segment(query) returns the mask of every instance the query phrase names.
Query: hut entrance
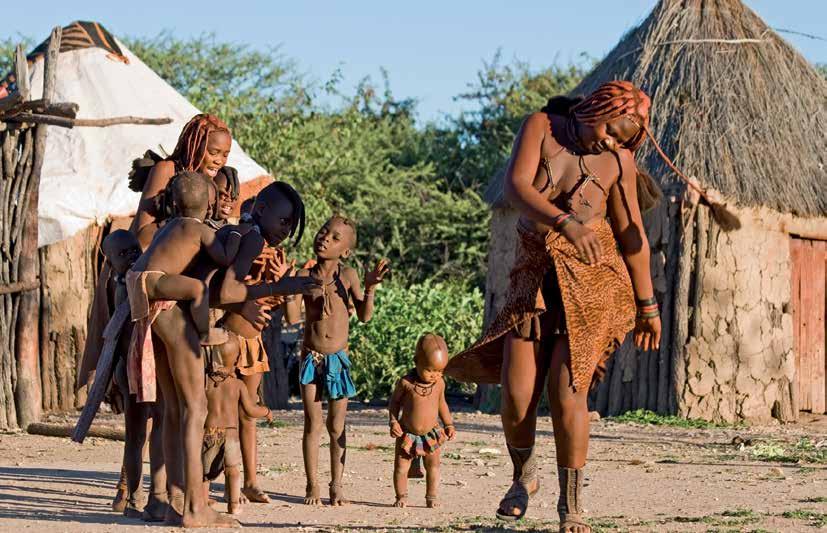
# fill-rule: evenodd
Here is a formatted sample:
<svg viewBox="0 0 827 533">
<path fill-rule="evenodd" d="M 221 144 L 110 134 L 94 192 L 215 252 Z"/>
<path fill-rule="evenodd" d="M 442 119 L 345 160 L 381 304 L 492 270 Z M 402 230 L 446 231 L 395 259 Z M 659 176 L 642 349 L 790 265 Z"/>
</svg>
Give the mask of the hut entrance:
<svg viewBox="0 0 827 533">
<path fill-rule="evenodd" d="M 825 315 L 827 311 L 827 300 L 825 288 L 827 284 L 827 242 L 792 237 L 791 242 L 793 330 L 796 367 L 796 382 L 799 410 L 817 413 L 827 413 L 827 361 L 825 357 Z"/>
</svg>

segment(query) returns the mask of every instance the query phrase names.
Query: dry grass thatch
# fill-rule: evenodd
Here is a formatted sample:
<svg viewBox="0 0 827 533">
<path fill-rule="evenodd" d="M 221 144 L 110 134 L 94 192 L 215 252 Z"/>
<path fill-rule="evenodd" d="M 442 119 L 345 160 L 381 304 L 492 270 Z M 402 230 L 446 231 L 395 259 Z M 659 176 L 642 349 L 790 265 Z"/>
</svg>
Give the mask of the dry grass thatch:
<svg viewBox="0 0 827 533">
<path fill-rule="evenodd" d="M 739 0 L 661 0 L 646 20 L 626 35 L 575 91 L 586 94 L 605 81 L 625 78 L 641 86 L 653 99 L 652 130 L 662 147 L 688 175 L 695 175 L 703 184 L 711 186 L 743 205 L 764 205 L 780 211 L 806 216 L 827 215 L 827 83 L 806 60 Z M 674 182 L 674 177 L 647 142 L 638 156 L 667 187 Z"/>
<path fill-rule="evenodd" d="M 586 95 L 606 80 L 627 79 L 642 87 L 653 98 L 651 129 L 665 151 L 686 174 L 695 176 L 705 185 L 717 189 L 738 204 L 748 206 L 762 205 L 801 216 L 827 216 L 827 82 L 806 60 L 739 0 L 661 0 L 642 24 L 630 31 L 572 93 Z M 668 190 L 679 182 L 648 143 L 644 144 L 637 157 Z M 502 177 L 497 175 L 485 195 L 492 204 L 502 205 Z"/>
</svg>

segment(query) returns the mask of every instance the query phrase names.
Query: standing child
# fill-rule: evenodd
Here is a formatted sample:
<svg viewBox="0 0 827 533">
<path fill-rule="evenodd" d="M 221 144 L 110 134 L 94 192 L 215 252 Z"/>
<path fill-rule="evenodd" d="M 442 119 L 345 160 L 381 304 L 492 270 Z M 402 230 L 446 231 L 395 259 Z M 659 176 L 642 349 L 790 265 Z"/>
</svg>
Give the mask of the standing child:
<svg viewBox="0 0 827 533">
<path fill-rule="evenodd" d="M 440 447 L 446 439 L 453 440 L 456 432 L 445 397 L 445 384 L 442 376 L 449 359 L 447 346 L 443 338 L 434 334 L 426 334 L 417 341 L 415 356 L 415 368 L 397 382 L 389 404 L 389 415 L 390 435 L 396 439 L 394 469 L 394 485 L 396 496 L 395 507 L 407 506 L 407 483 L 411 461 L 424 456 L 426 475 L 426 503 L 429 508 L 439 507 L 437 496 L 439 483 Z M 438 427 L 440 419 L 445 429 Z"/>
<path fill-rule="evenodd" d="M 209 501 L 210 482 L 218 477 L 223 472 L 225 476 L 225 484 L 229 514 L 239 514 L 241 510 L 241 483 L 240 468 L 242 459 L 238 427 L 240 412 L 251 418 L 266 418 L 268 422 L 273 420 L 270 408 L 256 404 L 243 383 L 235 377 L 235 369 L 240 352 L 239 344 L 234 338 L 217 348 L 224 365 L 219 372 L 213 374 L 207 382 L 207 414 L 202 449 L 202 456 L 206 499 Z"/>
<path fill-rule="evenodd" d="M 349 258 L 356 243 L 356 225 L 345 217 L 335 216 L 326 222 L 316 235 L 314 242 L 316 264 L 310 268 L 299 271 L 298 276 L 310 276 L 320 281 L 325 291 L 321 297 L 303 296 L 306 312 L 300 376 L 304 415 L 303 454 L 307 480 L 305 504 L 318 506 L 320 499 L 317 477 L 320 437 L 322 426 L 322 397 L 328 398 L 328 414 L 326 424 L 330 439 L 331 479 L 329 486 L 330 505 L 342 505 L 348 503 L 343 496 L 342 479 L 346 453 L 345 419 L 348 399 L 356 393 L 349 371 L 350 363 L 347 353 L 349 330 L 349 303 L 353 304 L 360 321 L 367 322 L 373 314 L 375 290 L 388 272 L 388 262 L 384 259 L 379 261 L 375 269 L 365 275 L 363 292 L 356 270 L 342 265 L 340 260 Z M 297 300 L 286 304 L 286 318 L 289 323 L 298 322 L 301 303 Z"/>
</svg>

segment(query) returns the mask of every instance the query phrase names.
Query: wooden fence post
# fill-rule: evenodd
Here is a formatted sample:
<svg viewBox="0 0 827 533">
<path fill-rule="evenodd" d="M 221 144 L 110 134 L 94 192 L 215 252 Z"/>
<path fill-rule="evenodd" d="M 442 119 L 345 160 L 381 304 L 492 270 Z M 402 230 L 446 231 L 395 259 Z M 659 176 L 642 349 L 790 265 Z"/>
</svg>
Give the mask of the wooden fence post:
<svg viewBox="0 0 827 533">
<path fill-rule="evenodd" d="M 40 419 L 42 403 L 40 372 L 38 367 L 40 342 L 39 319 L 40 295 L 39 291 L 27 291 L 21 293 L 16 328 L 17 381 L 15 393 L 15 400 L 19 425 L 23 427 Z M 47 133 L 47 125 L 39 124 L 36 128 L 34 147 L 35 148 L 31 175 L 26 186 L 25 197 L 26 204 L 19 269 L 19 280 L 24 283 L 36 280 L 39 276 L 38 231 L 38 213 L 40 173 L 44 158 Z M 47 103 L 53 98 L 56 84 L 57 64 L 63 28 L 57 26 L 51 33 L 48 50 L 44 60 L 43 100 Z"/>
</svg>

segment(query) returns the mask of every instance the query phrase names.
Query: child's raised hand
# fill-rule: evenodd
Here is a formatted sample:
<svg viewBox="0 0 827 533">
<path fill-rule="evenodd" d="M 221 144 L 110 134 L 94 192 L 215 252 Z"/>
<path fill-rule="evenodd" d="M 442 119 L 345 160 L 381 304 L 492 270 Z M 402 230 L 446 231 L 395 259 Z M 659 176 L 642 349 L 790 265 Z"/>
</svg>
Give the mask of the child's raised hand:
<svg viewBox="0 0 827 533">
<path fill-rule="evenodd" d="M 390 436 L 394 438 L 398 438 L 403 436 L 403 431 L 398 421 L 394 421 L 390 423 Z"/>
<path fill-rule="evenodd" d="M 366 288 L 377 285 L 383 282 L 384 278 L 390 271 L 388 259 L 384 259 L 379 260 L 374 270 L 370 271 L 365 274 L 365 286 Z"/>
<path fill-rule="evenodd" d="M 449 441 L 454 439 L 456 436 L 456 429 L 454 425 L 447 425 L 449 426 L 445 426 L 445 432 L 447 437 Z"/>
</svg>

